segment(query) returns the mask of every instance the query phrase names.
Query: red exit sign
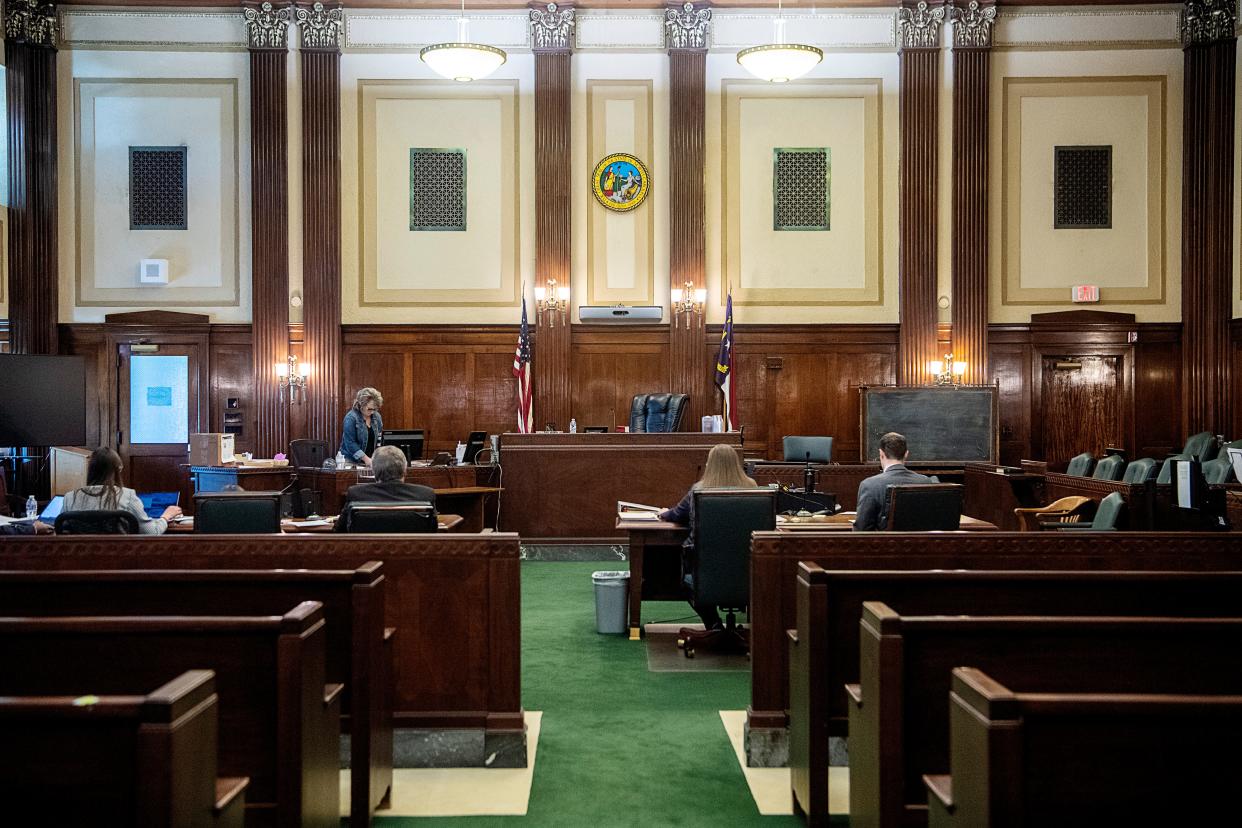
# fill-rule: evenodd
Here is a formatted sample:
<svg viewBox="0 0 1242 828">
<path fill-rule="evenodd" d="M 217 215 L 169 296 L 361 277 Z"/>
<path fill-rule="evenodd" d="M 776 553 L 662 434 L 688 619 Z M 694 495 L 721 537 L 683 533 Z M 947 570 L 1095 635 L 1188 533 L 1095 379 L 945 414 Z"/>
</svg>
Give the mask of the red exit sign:
<svg viewBox="0 0 1242 828">
<path fill-rule="evenodd" d="M 1099 287 L 1095 285 L 1078 285 L 1072 287 L 1072 301 L 1076 303 L 1090 303 L 1099 301 Z"/>
</svg>

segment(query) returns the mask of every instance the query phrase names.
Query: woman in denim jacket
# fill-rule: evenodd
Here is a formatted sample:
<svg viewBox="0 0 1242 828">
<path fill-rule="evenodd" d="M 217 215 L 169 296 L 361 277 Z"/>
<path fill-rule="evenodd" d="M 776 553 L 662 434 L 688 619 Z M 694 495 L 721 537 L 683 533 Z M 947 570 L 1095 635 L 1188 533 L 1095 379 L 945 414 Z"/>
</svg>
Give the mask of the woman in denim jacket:
<svg viewBox="0 0 1242 828">
<path fill-rule="evenodd" d="M 383 433 L 382 420 L 379 412 L 383 399 L 379 391 L 371 387 L 365 387 L 358 391 L 353 405 L 343 420 L 340 452 L 347 460 L 369 466 L 375 450 L 382 442 Z"/>
</svg>

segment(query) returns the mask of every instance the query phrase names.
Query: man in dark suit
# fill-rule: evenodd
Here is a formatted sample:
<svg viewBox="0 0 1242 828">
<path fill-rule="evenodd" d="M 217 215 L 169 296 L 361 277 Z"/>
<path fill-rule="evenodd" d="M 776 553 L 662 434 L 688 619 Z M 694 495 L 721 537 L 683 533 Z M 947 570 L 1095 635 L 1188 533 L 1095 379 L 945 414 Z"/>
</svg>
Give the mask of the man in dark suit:
<svg viewBox="0 0 1242 828">
<path fill-rule="evenodd" d="M 377 481 L 373 483 L 357 484 L 349 487 L 341 512 L 335 527 L 337 531 L 349 531 L 353 503 L 399 502 L 426 502 L 435 505 L 435 494 L 432 488 L 422 485 L 405 483 L 406 457 L 397 446 L 382 446 L 373 454 L 371 466 Z"/>
<path fill-rule="evenodd" d="M 882 473 L 867 478 L 860 484 L 857 499 L 857 512 L 853 527 L 855 531 L 878 530 L 885 527 L 887 515 L 887 487 L 895 485 L 925 484 L 934 482 L 931 478 L 911 471 L 904 465 L 909 453 L 906 438 L 899 433 L 889 432 L 882 436 L 879 443 L 879 457 L 882 468 Z"/>
</svg>

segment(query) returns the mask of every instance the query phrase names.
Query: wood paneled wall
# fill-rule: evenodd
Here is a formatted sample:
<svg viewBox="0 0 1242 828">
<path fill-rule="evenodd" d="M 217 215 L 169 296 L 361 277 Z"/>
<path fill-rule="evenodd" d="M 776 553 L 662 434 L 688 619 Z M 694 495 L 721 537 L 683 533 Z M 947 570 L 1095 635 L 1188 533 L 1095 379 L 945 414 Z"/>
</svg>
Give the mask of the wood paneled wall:
<svg viewBox="0 0 1242 828">
<path fill-rule="evenodd" d="M 656 325 L 622 329 L 602 325 L 574 327 L 572 339 L 572 416 L 576 418 L 580 430 L 588 426 L 608 426 L 610 430 L 619 425 L 628 425 L 632 397 L 637 394 L 666 392 L 672 387 L 670 357 L 670 335 L 668 327 Z M 691 429 L 688 419 L 684 428 Z"/>
</svg>

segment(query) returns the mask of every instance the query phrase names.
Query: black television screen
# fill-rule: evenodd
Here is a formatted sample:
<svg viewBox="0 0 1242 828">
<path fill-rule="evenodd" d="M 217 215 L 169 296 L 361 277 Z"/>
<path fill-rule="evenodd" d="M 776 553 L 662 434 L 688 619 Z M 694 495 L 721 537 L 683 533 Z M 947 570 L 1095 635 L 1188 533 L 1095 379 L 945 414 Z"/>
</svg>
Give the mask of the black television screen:
<svg viewBox="0 0 1242 828">
<path fill-rule="evenodd" d="M 406 429 L 404 430 L 393 430 L 385 431 L 383 437 L 384 444 L 398 447 L 405 455 L 408 463 L 422 459 L 424 447 L 424 429 Z"/>
<path fill-rule="evenodd" d="M 57 356 L 0 354 L 0 447 L 84 445 L 86 441 L 85 359 L 78 356 Z"/>
</svg>

